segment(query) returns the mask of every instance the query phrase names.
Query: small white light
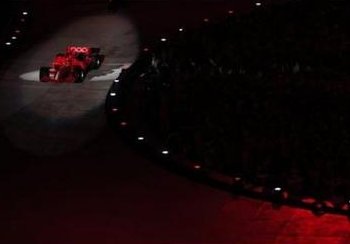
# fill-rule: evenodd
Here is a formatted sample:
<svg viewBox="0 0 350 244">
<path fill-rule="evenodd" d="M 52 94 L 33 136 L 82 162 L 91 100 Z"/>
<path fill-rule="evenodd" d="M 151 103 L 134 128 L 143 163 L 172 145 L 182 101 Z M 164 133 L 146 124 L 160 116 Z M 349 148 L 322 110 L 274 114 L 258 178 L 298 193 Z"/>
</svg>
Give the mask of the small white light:
<svg viewBox="0 0 350 244">
<path fill-rule="evenodd" d="M 201 169 L 201 165 L 197 164 L 195 166 L 194 164 L 194 169 Z"/>
<path fill-rule="evenodd" d="M 261 6 L 262 5 L 261 2 L 256 2 L 255 5 L 257 6 Z"/>
<path fill-rule="evenodd" d="M 118 110 L 118 108 L 112 108 L 113 113 L 114 112 L 117 112 Z"/>
<path fill-rule="evenodd" d="M 146 46 L 143 50 L 144 52 L 148 52 L 149 50 Z"/>
<path fill-rule="evenodd" d="M 116 93 L 115 92 L 111 92 L 110 95 L 111 96 L 116 96 Z"/>
<path fill-rule="evenodd" d="M 283 189 L 280 187 L 275 187 L 274 190 L 275 191 L 279 192 L 280 191 Z"/>
<path fill-rule="evenodd" d="M 139 141 L 143 141 L 144 139 L 144 137 L 142 136 L 140 136 L 136 139 Z"/>
<path fill-rule="evenodd" d="M 28 12 L 27 11 L 23 11 L 22 13 L 24 16 L 28 15 Z"/>
<path fill-rule="evenodd" d="M 115 79 L 114 82 L 117 83 L 119 82 L 119 79 Z"/>
<path fill-rule="evenodd" d="M 17 34 L 21 32 L 21 31 L 17 29 L 16 31 L 15 29 L 15 33 L 17 33 Z"/>
<path fill-rule="evenodd" d="M 121 126 L 126 126 L 127 124 L 127 122 L 123 121 L 121 122 L 120 123 Z"/>
<path fill-rule="evenodd" d="M 233 179 L 236 181 L 240 181 L 241 179 L 241 177 L 238 177 L 238 176 Z"/>
<path fill-rule="evenodd" d="M 16 36 L 12 36 L 11 38 L 12 40 L 16 40 L 18 38 Z"/>
<path fill-rule="evenodd" d="M 23 18 L 20 19 L 21 22 L 25 22 L 25 19 Z"/>
<path fill-rule="evenodd" d="M 10 42 L 6 42 L 5 45 L 9 46 L 13 43 Z"/>
<path fill-rule="evenodd" d="M 169 154 L 169 151 L 168 150 L 164 150 L 163 149 L 162 154 L 165 155 Z"/>
<path fill-rule="evenodd" d="M 177 29 L 181 32 L 183 31 L 183 28 L 181 28 Z"/>
<path fill-rule="evenodd" d="M 168 40 L 165 38 L 161 38 L 162 43 L 163 42 L 166 42 Z"/>
<path fill-rule="evenodd" d="M 233 10 L 229 10 L 228 12 L 229 14 L 233 14 L 235 12 Z"/>
<path fill-rule="evenodd" d="M 208 18 L 204 18 L 203 21 L 205 22 L 209 22 L 209 19 Z"/>
</svg>

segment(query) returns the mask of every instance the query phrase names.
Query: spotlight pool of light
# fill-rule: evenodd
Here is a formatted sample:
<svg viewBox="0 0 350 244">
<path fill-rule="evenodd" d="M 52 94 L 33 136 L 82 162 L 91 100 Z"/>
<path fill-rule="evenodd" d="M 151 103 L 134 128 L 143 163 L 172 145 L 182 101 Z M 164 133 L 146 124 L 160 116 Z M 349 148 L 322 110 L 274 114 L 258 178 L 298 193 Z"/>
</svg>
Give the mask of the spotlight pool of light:
<svg viewBox="0 0 350 244">
<path fill-rule="evenodd" d="M 1 92 L 13 96 L 9 103 L 6 95 L 2 100 L 0 107 L 10 107 L 1 114 L 3 120 L 8 119 L 6 126 L 6 136 L 11 140 L 11 144 L 25 151 L 40 155 L 55 155 L 75 150 L 95 137 L 105 125 L 105 116 L 95 116 L 104 108 L 107 96 L 111 101 L 107 108 L 114 124 L 121 129 L 118 112 L 113 113 L 112 109 L 119 106 L 113 100 L 118 98 L 119 92 L 116 87 L 110 88 L 111 84 L 118 85 L 113 82 L 125 68 L 135 62 L 139 53 L 139 33 L 132 19 L 125 14 L 106 14 L 101 12 L 86 16 L 77 16 L 58 29 L 47 38 L 24 52 L 20 52 L 12 59 L 7 71 L 2 74 L 6 82 L 17 81 L 8 87 L 10 91 L 5 90 Z M 70 83 L 40 82 L 40 74 L 39 70 L 41 66 L 49 66 L 56 53 L 65 51 L 66 46 L 71 44 L 91 46 L 101 48 L 100 55 L 107 55 L 99 69 L 90 71 L 82 83 Z M 18 22 L 11 31 L 9 36 L 1 44 L 7 52 L 14 48 L 25 29 L 19 18 L 27 19 L 33 14 L 26 9 L 19 12 Z M 13 115 L 14 124 L 10 115 L 14 113 L 23 119 L 16 120 Z M 21 15 L 24 10 L 28 12 L 28 16 Z M 6 41 L 11 42 L 11 46 L 5 46 Z M 11 40 L 11 36 L 17 36 L 17 40 Z M 17 109 L 21 107 L 25 108 L 23 112 Z M 85 30 L 88 25 L 88 35 Z M 112 91 L 117 94 L 111 96 Z M 113 52 L 119 47 L 118 52 Z"/>
<path fill-rule="evenodd" d="M 10 42 L 6 42 L 5 45 L 8 46 L 12 45 L 12 43 Z"/>
<path fill-rule="evenodd" d="M 161 154 L 162 153 L 164 155 L 168 155 L 169 153 L 169 151 L 167 150 L 162 150 Z"/>
<path fill-rule="evenodd" d="M 178 29 L 180 33 L 181 32 L 183 31 L 183 28 L 180 28 Z"/>
<path fill-rule="evenodd" d="M 162 42 L 166 42 L 168 40 L 166 38 L 162 38 L 160 39 Z"/>
<path fill-rule="evenodd" d="M 261 6 L 263 4 L 260 2 L 256 2 L 255 5 L 257 6 Z"/>
<path fill-rule="evenodd" d="M 12 40 L 16 40 L 18 38 L 16 36 L 12 36 L 11 38 Z"/>
<path fill-rule="evenodd" d="M 23 11 L 22 14 L 23 15 L 25 16 L 29 14 L 28 13 L 27 11 Z"/>
<path fill-rule="evenodd" d="M 116 96 L 116 93 L 115 92 L 111 92 L 110 95 L 110 96 L 114 97 L 112 96 Z"/>
<path fill-rule="evenodd" d="M 274 191 L 278 192 L 282 190 L 282 188 L 280 187 L 276 187 L 275 186 Z"/>
</svg>

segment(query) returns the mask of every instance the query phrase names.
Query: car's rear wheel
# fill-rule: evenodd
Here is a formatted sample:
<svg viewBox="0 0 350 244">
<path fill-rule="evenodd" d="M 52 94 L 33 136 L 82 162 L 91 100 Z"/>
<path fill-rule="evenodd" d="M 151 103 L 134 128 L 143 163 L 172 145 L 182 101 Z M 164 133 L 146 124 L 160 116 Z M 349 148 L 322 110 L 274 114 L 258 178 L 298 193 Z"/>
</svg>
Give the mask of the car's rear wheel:
<svg viewBox="0 0 350 244">
<path fill-rule="evenodd" d="M 100 54 L 99 56 L 98 54 L 95 58 L 94 65 L 95 66 L 92 68 L 97 69 L 100 67 L 102 62 Z"/>
<path fill-rule="evenodd" d="M 91 68 L 94 69 L 99 69 L 102 64 L 102 63 L 104 59 L 104 55 L 95 55 L 94 58 L 94 62 L 93 60 Z"/>
</svg>

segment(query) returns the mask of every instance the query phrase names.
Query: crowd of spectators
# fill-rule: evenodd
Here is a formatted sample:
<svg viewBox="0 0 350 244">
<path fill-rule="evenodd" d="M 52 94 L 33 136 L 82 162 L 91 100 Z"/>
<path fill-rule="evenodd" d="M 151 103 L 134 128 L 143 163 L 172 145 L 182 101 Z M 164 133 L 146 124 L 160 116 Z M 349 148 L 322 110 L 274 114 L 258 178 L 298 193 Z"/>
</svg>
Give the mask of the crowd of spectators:
<svg viewBox="0 0 350 244">
<path fill-rule="evenodd" d="M 253 183 L 265 185 L 278 183 L 288 189 L 290 193 L 303 196 L 310 195 L 320 199 L 336 197 L 347 198 L 350 187 L 348 176 L 350 170 L 350 75 L 348 67 L 350 63 L 350 41 L 349 30 L 350 2 L 341 0 L 333 1 L 300 0 L 258 8 L 247 15 L 229 15 L 227 19 L 219 22 L 203 21 L 203 26 L 195 30 L 183 30 L 168 40 L 160 41 L 154 48 L 142 54 L 150 60 L 147 68 L 141 75 L 136 77 L 128 103 L 132 123 L 139 127 L 146 127 L 154 133 L 173 151 L 201 164 L 205 167 L 230 175 L 240 174 Z"/>
</svg>

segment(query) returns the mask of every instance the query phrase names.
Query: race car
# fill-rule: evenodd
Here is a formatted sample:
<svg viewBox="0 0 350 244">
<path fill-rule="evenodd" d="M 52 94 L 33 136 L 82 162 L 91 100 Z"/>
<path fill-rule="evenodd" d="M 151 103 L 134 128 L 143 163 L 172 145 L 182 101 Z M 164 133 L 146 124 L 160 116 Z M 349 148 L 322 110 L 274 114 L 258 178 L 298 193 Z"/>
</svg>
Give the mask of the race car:
<svg viewBox="0 0 350 244">
<path fill-rule="evenodd" d="M 103 62 L 104 56 L 100 54 L 100 49 L 82 46 L 67 46 L 65 54 L 61 53 L 57 54 L 54 59 L 52 63 L 51 67 L 40 67 L 39 77 L 41 82 L 57 82 L 80 83 L 85 79 L 86 75 L 90 70 L 99 68 Z"/>
</svg>

